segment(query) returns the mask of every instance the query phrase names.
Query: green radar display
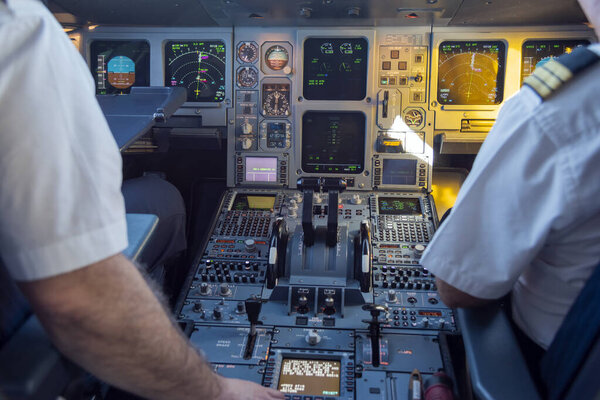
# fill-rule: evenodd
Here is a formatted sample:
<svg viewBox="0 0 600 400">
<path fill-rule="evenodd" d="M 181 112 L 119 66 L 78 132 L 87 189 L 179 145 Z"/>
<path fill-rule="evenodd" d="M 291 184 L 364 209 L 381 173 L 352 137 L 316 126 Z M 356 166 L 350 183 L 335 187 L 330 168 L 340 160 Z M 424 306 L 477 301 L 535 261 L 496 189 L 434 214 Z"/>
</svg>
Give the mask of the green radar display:
<svg viewBox="0 0 600 400">
<path fill-rule="evenodd" d="M 170 41 L 165 44 L 165 86 L 175 86 L 184 87 L 187 91 L 187 102 L 222 102 L 225 97 L 225 44 L 221 41 Z"/>
<path fill-rule="evenodd" d="M 438 80 L 438 102 L 443 105 L 493 105 L 502 103 L 504 91 L 505 59 L 506 54 L 504 41 L 443 41 L 439 47 Z"/>
</svg>

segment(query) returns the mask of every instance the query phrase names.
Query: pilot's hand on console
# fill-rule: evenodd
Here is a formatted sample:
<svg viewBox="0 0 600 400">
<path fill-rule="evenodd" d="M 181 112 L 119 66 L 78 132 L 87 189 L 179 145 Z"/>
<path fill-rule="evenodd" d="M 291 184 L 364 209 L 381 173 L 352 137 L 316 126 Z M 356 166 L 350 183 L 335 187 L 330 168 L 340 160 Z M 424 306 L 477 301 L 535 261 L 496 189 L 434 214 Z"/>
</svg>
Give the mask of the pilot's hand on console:
<svg viewBox="0 0 600 400">
<path fill-rule="evenodd" d="M 249 381 L 219 377 L 220 381 L 221 393 L 217 400 L 253 400 L 260 399 L 265 400 L 284 399 L 284 394 L 276 390 L 264 387 Z"/>
</svg>

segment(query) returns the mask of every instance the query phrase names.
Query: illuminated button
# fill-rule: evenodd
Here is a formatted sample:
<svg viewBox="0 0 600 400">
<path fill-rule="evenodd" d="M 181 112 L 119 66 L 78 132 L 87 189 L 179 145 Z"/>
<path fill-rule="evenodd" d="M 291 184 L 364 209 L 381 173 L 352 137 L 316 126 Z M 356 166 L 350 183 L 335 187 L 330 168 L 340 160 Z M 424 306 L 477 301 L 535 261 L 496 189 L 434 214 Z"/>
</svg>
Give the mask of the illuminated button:
<svg viewBox="0 0 600 400">
<path fill-rule="evenodd" d="M 382 85 L 388 85 L 388 77 L 382 77 L 380 83 Z"/>
<path fill-rule="evenodd" d="M 391 70 L 391 62 L 389 61 L 383 61 L 382 64 L 382 70 Z"/>
<path fill-rule="evenodd" d="M 415 63 L 422 63 L 423 61 L 423 55 L 419 54 L 417 55 L 415 55 Z"/>
<path fill-rule="evenodd" d="M 390 58 L 393 59 L 398 59 L 399 57 L 399 50 L 391 50 L 390 54 Z"/>
<path fill-rule="evenodd" d="M 389 80 L 389 85 L 393 85 L 392 86 L 396 85 L 396 78 L 394 77 L 390 77 Z"/>
<path fill-rule="evenodd" d="M 405 61 L 398 61 L 398 70 L 407 70 L 407 62 Z"/>
</svg>

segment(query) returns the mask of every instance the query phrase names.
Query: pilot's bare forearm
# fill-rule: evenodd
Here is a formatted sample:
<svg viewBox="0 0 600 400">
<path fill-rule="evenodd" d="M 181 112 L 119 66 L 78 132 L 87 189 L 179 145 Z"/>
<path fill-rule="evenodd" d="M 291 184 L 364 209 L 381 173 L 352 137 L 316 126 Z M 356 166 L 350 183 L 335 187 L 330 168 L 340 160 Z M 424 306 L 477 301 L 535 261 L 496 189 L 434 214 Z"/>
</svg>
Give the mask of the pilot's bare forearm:
<svg viewBox="0 0 600 400">
<path fill-rule="evenodd" d="M 100 378 L 124 389 L 150 399 L 183 399 L 216 398 L 220 391 L 218 380 L 209 367 L 174 326 L 136 268 L 123 255 L 117 255 L 77 271 L 51 278 L 20 285 L 58 348 L 66 355 Z"/>
<path fill-rule="evenodd" d="M 464 308 L 484 306 L 493 300 L 484 299 L 472 296 L 460 290 L 440 279 L 436 277 L 436 284 L 441 300 L 448 306 L 454 308 L 460 307 Z"/>
</svg>

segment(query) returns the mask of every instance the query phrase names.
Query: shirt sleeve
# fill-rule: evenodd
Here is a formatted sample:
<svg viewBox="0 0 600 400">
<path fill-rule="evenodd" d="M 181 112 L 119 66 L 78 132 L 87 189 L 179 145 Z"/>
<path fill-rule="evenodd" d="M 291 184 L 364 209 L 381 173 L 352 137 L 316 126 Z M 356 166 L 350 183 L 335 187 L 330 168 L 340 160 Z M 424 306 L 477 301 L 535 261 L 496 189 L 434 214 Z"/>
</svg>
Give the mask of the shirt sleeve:
<svg viewBox="0 0 600 400">
<path fill-rule="evenodd" d="M 0 254 L 11 276 L 17 280 L 36 280 L 78 269 L 118 253 L 127 246 L 125 211 L 121 190 L 121 156 L 94 95 L 94 84 L 84 61 L 50 13 L 38 1 L 24 0 L 15 3 L 9 16 L 4 15 L 0 28 L 3 45 L 0 49 L 0 166 Z"/>
<path fill-rule="evenodd" d="M 420 263 L 447 283 L 473 296 L 486 299 L 498 298 L 508 293 L 521 274 L 543 246 L 548 235 L 552 229 L 570 224 L 563 210 L 574 202 L 575 185 L 567 170 L 560 168 L 567 163 L 556 145 L 544 132 L 531 116 L 535 114 L 535 102 L 525 101 L 531 93 L 522 91 L 505 105 L 498 116 L 497 123 L 486 139 L 468 177 L 460 191 L 452 212 L 436 233 Z"/>
</svg>

